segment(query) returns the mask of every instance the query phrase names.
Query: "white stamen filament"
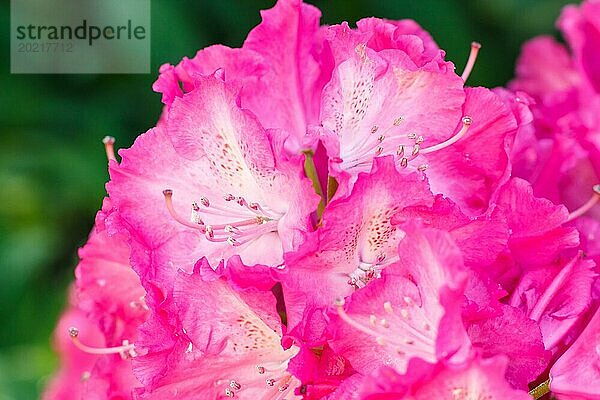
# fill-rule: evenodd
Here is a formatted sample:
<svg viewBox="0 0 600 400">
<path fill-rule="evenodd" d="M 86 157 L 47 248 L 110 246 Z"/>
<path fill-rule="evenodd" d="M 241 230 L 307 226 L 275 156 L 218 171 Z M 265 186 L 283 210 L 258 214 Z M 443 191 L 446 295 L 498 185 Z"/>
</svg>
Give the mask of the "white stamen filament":
<svg viewBox="0 0 600 400">
<path fill-rule="evenodd" d="M 370 133 L 362 136 L 361 140 L 353 144 L 345 153 L 342 157 L 345 164 L 349 164 L 353 167 L 364 165 L 369 165 L 374 152 L 374 156 L 379 156 L 385 151 L 384 142 L 387 143 L 386 138 L 390 137 L 394 139 L 403 138 L 407 138 L 413 140 L 417 138 L 417 135 L 413 133 L 396 135 L 390 132 L 401 124 L 404 119 L 403 117 L 398 117 L 390 127 L 386 128 L 383 132 L 379 132 L 379 127 L 375 125 L 371 128 Z"/>
</svg>

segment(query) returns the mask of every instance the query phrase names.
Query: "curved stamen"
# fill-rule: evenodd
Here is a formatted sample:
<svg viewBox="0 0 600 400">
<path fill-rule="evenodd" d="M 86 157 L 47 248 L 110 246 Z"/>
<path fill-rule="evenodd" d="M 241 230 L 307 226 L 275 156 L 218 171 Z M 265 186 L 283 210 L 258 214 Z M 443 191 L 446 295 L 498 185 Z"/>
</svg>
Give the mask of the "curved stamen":
<svg viewBox="0 0 600 400">
<path fill-rule="evenodd" d="M 186 220 L 177 213 L 172 200 L 173 190 L 167 189 L 163 191 L 165 203 L 170 214 L 177 222 L 187 227 L 200 231 L 208 241 L 218 243 L 226 242 L 233 246 L 238 246 L 254 240 L 264 234 L 277 231 L 277 223 L 280 216 L 273 212 L 267 212 L 257 203 L 249 203 L 242 197 L 236 197 L 232 195 L 226 195 L 223 199 L 227 202 L 235 200 L 237 204 L 233 206 L 237 211 L 211 203 L 208 198 L 202 196 L 200 203 L 205 207 L 201 208 L 197 203 L 192 203 L 192 209 L 190 221 Z M 230 217 L 241 220 L 212 225 L 203 222 L 203 214 L 210 214 L 222 217 Z M 242 209 L 237 209 L 237 205 L 242 206 Z M 265 214 L 260 214 L 261 210 Z"/>
<path fill-rule="evenodd" d="M 238 231 L 237 227 L 238 228 L 248 226 L 257 225 L 261 225 L 265 223 L 270 221 L 270 219 L 260 218 L 262 217 L 257 217 L 233 223 L 215 225 L 211 225 L 213 231 L 222 230 L 229 233 L 233 233 L 233 231 Z"/>
<path fill-rule="evenodd" d="M 468 60 L 464 70 L 461 76 L 462 80 L 466 82 L 471 73 L 476 61 L 481 46 L 482 45 L 477 42 L 472 42 L 471 44 L 471 48 Z"/>
<path fill-rule="evenodd" d="M 137 355 L 134 349 L 136 345 L 128 343 L 125 339 L 122 346 L 110 347 L 102 348 L 92 347 L 84 344 L 80 341 L 79 336 L 79 329 L 75 327 L 71 327 L 68 329 L 68 333 L 74 345 L 80 349 L 80 350 L 89 354 L 103 355 L 116 354 L 120 354 L 122 358 L 136 357 Z"/>
<path fill-rule="evenodd" d="M 574 259 L 567 263 L 555 277 L 550 284 L 539 298 L 528 317 L 534 321 L 539 321 L 539 320 L 553 298 L 564 284 L 566 279 L 577 262 L 579 257 L 575 257 Z"/>
<path fill-rule="evenodd" d="M 600 200 L 600 184 L 593 185 L 593 193 L 589 200 L 583 205 L 577 209 L 570 213 L 566 221 L 567 222 L 571 221 L 583 215 L 595 206 Z"/>
<path fill-rule="evenodd" d="M 116 161 L 115 153 L 114 148 L 115 138 L 110 136 L 105 136 L 102 140 L 102 141 L 104 145 L 106 154 L 108 161 Z"/>
<path fill-rule="evenodd" d="M 229 243 L 234 246 L 237 246 L 248 243 L 252 241 L 257 239 L 264 234 L 272 232 L 276 232 L 276 228 L 274 229 L 270 227 L 262 227 L 247 233 L 245 231 L 243 234 L 239 234 L 230 237 Z"/>
<path fill-rule="evenodd" d="M 426 154 L 438 151 L 451 145 L 455 143 L 459 140 L 466 135 L 470 126 L 472 123 L 472 118 L 468 116 L 462 117 L 462 127 L 458 133 L 450 138 L 443 142 L 424 149 L 420 149 L 420 154 Z"/>
<path fill-rule="evenodd" d="M 203 231 L 205 230 L 204 226 L 190 222 L 183 218 L 175 211 L 172 200 L 173 191 L 170 189 L 163 190 L 166 206 L 171 216 L 179 223 L 187 227 L 198 230 Z"/>
<path fill-rule="evenodd" d="M 226 242 L 231 239 L 229 238 L 231 237 L 214 237 L 214 235 L 211 235 L 207 232 L 205 236 L 206 240 L 216 243 L 222 242 Z"/>
</svg>

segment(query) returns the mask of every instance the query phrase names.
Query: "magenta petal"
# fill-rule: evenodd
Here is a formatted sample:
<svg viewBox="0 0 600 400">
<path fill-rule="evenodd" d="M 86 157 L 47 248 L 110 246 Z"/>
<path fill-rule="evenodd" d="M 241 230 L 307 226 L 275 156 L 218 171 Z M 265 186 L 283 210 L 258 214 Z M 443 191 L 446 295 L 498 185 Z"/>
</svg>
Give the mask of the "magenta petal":
<svg viewBox="0 0 600 400">
<path fill-rule="evenodd" d="M 485 212 L 500 186 L 505 183 L 509 176 L 510 170 L 508 147 L 512 141 L 517 128 L 517 123 L 512 112 L 505 104 L 501 97 L 484 88 L 467 88 L 466 92 L 467 96 L 463 109 L 464 115 L 470 116 L 473 120 L 465 137 L 452 145 L 436 152 L 426 155 L 428 167 L 426 173 L 430 181 L 433 193 L 442 193 L 458 204 L 462 211 L 473 216 L 481 215 Z"/>
<path fill-rule="evenodd" d="M 566 6 L 558 22 L 558 26 L 562 31 L 570 45 L 574 53 L 575 62 L 585 78 L 594 89 L 596 93 L 600 92 L 600 58 L 596 50 L 600 44 L 600 4 L 594 0 L 590 0 L 583 3 L 580 7 L 574 5 Z"/>
<path fill-rule="evenodd" d="M 598 343 L 600 343 L 600 310 L 597 310 L 589 323 L 583 332 L 575 342 L 558 360 L 552 368 L 550 372 L 550 376 L 551 380 L 550 385 L 552 392 L 555 393 L 565 399 L 577 399 L 577 396 L 587 399 L 596 399 L 600 398 L 600 360 L 598 349 Z"/>
<path fill-rule="evenodd" d="M 509 247 L 515 259 L 525 267 L 548 264 L 554 261 L 560 252 L 566 249 L 573 248 L 579 244 L 579 235 L 575 228 L 562 225 L 567 221 L 568 212 L 564 206 L 558 206 L 546 199 L 534 197 L 530 184 L 523 180 L 514 177 L 502 190 L 498 199 L 498 209 L 506 215 L 511 234 L 509 241 Z"/>
<path fill-rule="evenodd" d="M 527 384 L 535 379 L 547 367 L 551 354 L 545 350 L 540 329 L 536 322 L 530 319 L 521 310 L 505 305 L 501 308 L 502 314 L 496 317 L 468 324 L 467 330 L 473 346 L 482 350 L 484 356 L 507 355 L 509 359 L 506 375 L 506 379 L 516 388 L 527 390 Z"/>
<path fill-rule="evenodd" d="M 574 258 L 565 263 L 558 268 L 553 265 L 526 272 L 512 296 L 514 300 L 510 304 L 516 304 L 520 301 L 524 303 L 521 308 L 526 310 L 530 318 L 540 323 L 546 349 L 554 349 L 587 309 L 592 300 L 592 286 L 597 274 L 593 271 L 595 264 L 592 260 L 583 259 L 581 254 L 577 254 Z"/>
<path fill-rule="evenodd" d="M 577 83 L 579 79 L 572 65 L 569 53 L 565 47 L 550 36 L 541 36 L 526 42 L 523 46 L 517 65 L 516 70 L 517 79 L 511 83 L 511 88 L 515 90 L 521 90 L 544 102 L 544 96 L 552 92 L 569 90 Z"/>
<path fill-rule="evenodd" d="M 248 108 L 257 115 L 263 126 L 270 128 L 281 128 L 291 133 L 293 137 L 300 138 L 305 134 L 307 125 L 317 123 L 320 94 L 323 87 L 330 77 L 332 66 L 332 62 L 319 29 L 320 11 L 316 8 L 297 0 L 282 0 L 277 2 L 273 8 L 261 12 L 263 21 L 250 32 L 242 48 L 254 51 L 262 57 L 266 69 L 261 79 L 244 92 L 241 100 L 243 107 Z"/>
<path fill-rule="evenodd" d="M 525 390 L 514 390 L 504 379 L 504 373 L 507 363 L 507 359 L 501 356 L 485 359 L 477 354 L 469 360 L 459 364 L 450 364 L 440 363 L 436 365 L 428 365 L 419 360 L 412 361 L 405 376 L 403 376 L 387 367 L 382 368 L 372 374 L 371 380 L 365 382 L 361 392 L 361 400 L 393 400 L 398 399 L 425 400 L 486 399 L 499 399 L 526 400 L 531 398 Z"/>
</svg>

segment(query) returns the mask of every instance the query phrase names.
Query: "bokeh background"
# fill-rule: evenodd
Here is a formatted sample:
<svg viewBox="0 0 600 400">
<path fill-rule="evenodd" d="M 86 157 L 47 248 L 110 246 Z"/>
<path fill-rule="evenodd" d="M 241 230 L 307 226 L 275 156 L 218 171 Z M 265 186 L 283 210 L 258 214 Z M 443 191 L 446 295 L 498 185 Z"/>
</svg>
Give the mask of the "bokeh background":
<svg viewBox="0 0 600 400">
<path fill-rule="evenodd" d="M 9 1 L 0 2 L 0 24 L 6 34 L 0 35 L 0 227 L 0 400 L 25 400 L 38 398 L 45 382 L 58 363 L 50 343 L 55 321 L 65 304 L 68 285 L 72 282 L 77 248 L 84 243 L 105 192 L 104 185 L 107 178 L 106 161 L 100 138 L 106 135 L 116 136 L 118 147 L 129 147 L 136 136 L 154 125 L 161 109 L 160 96 L 150 90 L 159 66 L 166 62 L 175 63 L 184 56 L 193 56 L 198 49 L 214 43 L 221 43 L 236 47 L 241 45 L 247 32 L 259 22 L 259 10 L 271 7 L 275 0 L 170 1 L 152 0 L 152 73 L 148 75 L 10 75 L 9 70 Z M 461 72 L 472 40 L 481 41 L 483 47 L 469 85 L 502 86 L 511 78 L 521 44 L 527 39 L 539 34 L 556 34 L 554 22 L 566 0 L 320 0 L 313 0 L 323 11 L 323 23 L 330 24 L 345 20 L 351 23 L 364 16 L 379 16 L 394 19 L 413 18 L 431 33 Z"/>
</svg>

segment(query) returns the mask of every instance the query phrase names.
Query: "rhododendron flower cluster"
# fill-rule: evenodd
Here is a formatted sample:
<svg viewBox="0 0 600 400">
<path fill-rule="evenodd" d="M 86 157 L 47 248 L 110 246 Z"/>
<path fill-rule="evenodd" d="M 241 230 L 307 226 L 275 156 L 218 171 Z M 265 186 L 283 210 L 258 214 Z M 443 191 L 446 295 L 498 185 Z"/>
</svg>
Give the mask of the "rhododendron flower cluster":
<svg viewBox="0 0 600 400">
<path fill-rule="evenodd" d="M 82 248 L 69 308 L 59 322 L 55 337 L 63 365 L 44 393 L 46 399 L 535 399 L 549 395 L 568 400 L 600 398 L 600 320 L 597 263 L 600 257 L 596 236 L 600 231 L 600 0 L 567 7 L 558 21 L 571 49 L 545 36 L 526 43 L 510 89 L 465 86 L 480 46 L 474 42 L 464 72 L 459 75 L 429 34 L 413 21 L 367 18 L 350 25 L 319 26 L 320 11 L 298 0 L 279 0 L 238 49 L 215 44 L 174 65 L 163 65 L 153 89 L 162 94 L 164 110 L 156 127 L 139 136 L 132 147 L 114 154 L 112 137 L 105 139 L 110 175 L 106 197 L 87 244 Z"/>
</svg>

